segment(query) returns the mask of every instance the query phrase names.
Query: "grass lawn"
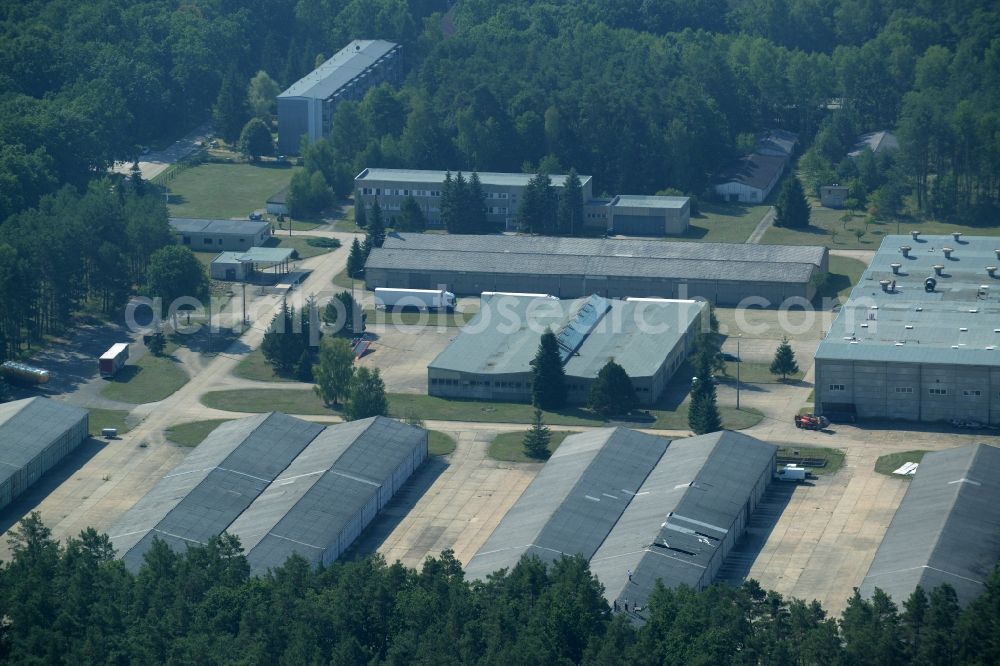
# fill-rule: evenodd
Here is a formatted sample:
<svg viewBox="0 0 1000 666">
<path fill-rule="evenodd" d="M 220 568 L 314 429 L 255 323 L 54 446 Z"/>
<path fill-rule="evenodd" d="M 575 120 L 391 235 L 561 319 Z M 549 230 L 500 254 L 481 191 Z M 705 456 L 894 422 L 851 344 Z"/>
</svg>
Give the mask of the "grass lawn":
<svg viewBox="0 0 1000 666">
<path fill-rule="evenodd" d="M 854 286 L 858 283 L 867 266 L 863 261 L 847 257 L 829 256 L 829 272 L 825 281 L 817 290 L 815 302 L 822 303 L 823 299 L 836 299 L 841 303 L 845 303 Z"/>
<path fill-rule="evenodd" d="M 429 455 L 441 456 L 451 454 L 456 448 L 457 444 L 454 438 L 442 432 L 431 429 L 428 433 L 428 451 Z"/>
<path fill-rule="evenodd" d="M 291 236 L 276 234 L 265 243 L 265 247 L 274 247 L 291 248 L 297 251 L 299 259 L 306 259 L 310 258 L 333 251 L 333 248 L 325 247 L 318 247 L 308 243 L 309 237 L 303 236 Z"/>
<path fill-rule="evenodd" d="M 822 207 L 816 199 L 810 198 L 812 209 L 809 228 L 799 230 L 771 227 L 765 233 L 761 242 L 771 244 L 806 245 L 824 245 L 832 249 L 855 249 L 874 250 L 879 246 L 884 236 L 898 233 L 907 234 L 912 230 L 918 230 L 926 234 L 948 234 L 959 232 L 975 235 L 1000 236 L 1000 228 L 951 224 L 934 220 L 919 221 L 912 218 L 904 218 L 897 221 L 878 221 L 865 225 L 866 214 L 857 211 L 847 222 L 843 219 L 848 211 Z M 865 231 L 860 238 L 856 235 L 858 231 Z"/>
<path fill-rule="evenodd" d="M 289 184 L 293 171 L 291 167 L 268 162 L 255 165 L 242 163 L 204 163 L 181 171 L 166 184 L 170 192 L 168 209 L 171 217 L 207 218 L 224 219 L 247 216 L 251 211 L 264 207 L 268 198 Z"/>
<path fill-rule="evenodd" d="M 376 324 L 421 325 L 437 327 L 438 326 L 452 326 L 459 327 L 463 326 L 475 316 L 477 312 L 455 312 L 451 313 L 425 312 L 408 310 L 404 311 L 392 311 L 365 309 L 366 323 L 369 326 Z"/>
<path fill-rule="evenodd" d="M 119 436 L 130 430 L 125 420 L 129 412 L 122 410 L 112 410 L 93 408 L 89 408 L 89 432 L 91 436 L 100 436 L 101 432 L 103 428 L 116 428 L 118 432 Z"/>
<path fill-rule="evenodd" d="M 913 477 L 909 475 L 896 475 L 892 472 L 908 462 L 920 463 L 927 451 L 923 450 L 914 450 L 897 453 L 887 454 L 879 457 L 876 461 L 874 468 L 876 472 L 885 475 L 908 480 Z"/>
<path fill-rule="evenodd" d="M 543 462 L 545 461 L 530 457 L 524 452 L 523 445 L 524 436 L 529 431 L 518 431 L 499 434 L 491 443 L 488 450 L 488 455 L 495 460 L 510 462 Z M 566 437 L 575 433 L 568 431 L 556 431 L 551 433 L 548 449 L 550 455 L 556 450 Z"/>
<path fill-rule="evenodd" d="M 533 419 L 533 407 L 529 404 L 447 399 L 417 394 L 389 394 L 389 415 L 396 418 L 405 418 L 417 415 L 424 420 L 512 423 L 531 423 Z M 305 389 L 248 389 L 209 392 L 203 396 L 202 403 L 209 407 L 227 411 L 257 413 L 273 411 L 307 415 L 328 415 L 338 413 L 333 409 L 326 407 L 313 391 Z M 649 411 L 650 419 L 636 419 L 632 426 L 649 428 L 687 430 L 687 404 L 682 404 L 677 410 L 653 409 Z M 550 425 L 575 425 L 599 427 L 605 425 L 605 421 L 586 409 L 576 407 L 554 412 L 543 412 L 543 420 Z M 763 415 L 755 410 L 721 406 L 720 410 L 725 428 L 737 430 L 756 425 Z"/>
<path fill-rule="evenodd" d="M 127 403 L 140 404 L 159 401 L 164 399 L 186 384 L 189 378 L 177 362 L 169 356 L 157 357 L 150 353 L 146 353 L 134 364 L 129 364 L 122 368 L 116 376 L 108 381 L 101 392 L 103 397 Z"/>
<path fill-rule="evenodd" d="M 768 205 L 749 206 L 744 204 L 726 203 L 699 202 L 699 215 L 691 217 L 689 230 L 680 238 L 685 240 L 709 242 L 744 243 L 769 209 Z M 672 236 L 666 240 L 673 240 Z"/>
<path fill-rule="evenodd" d="M 194 447 L 198 445 L 216 428 L 223 423 L 227 422 L 232 419 L 213 419 L 207 420 L 185 423 L 172 426 L 166 429 L 165 435 L 168 440 L 180 446 L 189 447 Z"/>
<path fill-rule="evenodd" d="M 364 233 L 364 229 L 357 226 L 355 222 L 355 209 L 353 205 L 347 206 L 342 207 L 343 214 L 342 217 L 334 221 L 333 226 L 336 231 L 354 233 Z"/>
<path fill-rule="evenodd" d="M 826 461 L 825 467 L 809 468 L 812 473 L 818 475 L 831 475 L 837 472 L 843 466 L 845 455 L 843 451 L 836 449 L 825 447 L 796 446 L 794 447 L 780 447 L 777 453 L 777 457 L 782 458 L 788 457 L 789 458 L 799 457 L 804 458 L 818 458 Z M 799 456 L 794 456 L 797 450 Z"/>
<path fill-rule="evenodd" d="M 274 373 L 273 368 L 265 359 L 261 350 L 258 347 L 248 354 L 236 367 L 232 372 L 235 376 L 256 381 L 281 382 L 290 382 L 295 381 L 294 378 L 281 376 Z"/>
<path fill-rule="evenodd" d="M 770 363 L 744 362 L 738 364 L 730 362 L 726 364 L 725 375 L 715 377 L 720 383 L 735 383 L 737 372 L 737 365 L 739 365 L 740 383 L 769 384 L 781 383 L 780 377 L 770 373 Z M 801 371 L 788 376 L 788 381 L 800 380 L 805 374 Z"/>
<path fill-rule="evenodd" d="M 362 291 L 365 289 L 363 280 L 353 280 L 347 275 L 346 268 L 332 278 L 332 283 L 336 286 L 349 290 L 356 286 L 360 286 Z"/>
</svg>

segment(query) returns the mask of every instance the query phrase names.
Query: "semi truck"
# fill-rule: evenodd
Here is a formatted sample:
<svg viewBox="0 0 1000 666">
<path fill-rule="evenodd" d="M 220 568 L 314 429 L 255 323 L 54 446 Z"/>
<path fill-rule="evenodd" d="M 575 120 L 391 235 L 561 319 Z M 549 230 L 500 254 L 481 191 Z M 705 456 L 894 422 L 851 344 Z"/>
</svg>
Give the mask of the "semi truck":
<svg viewBox="0 0 1000 666">
<path fill-rule="evenodd" d="M 21 363 L 13 361 L 8 361 L 0 364 L 0 376 L 12 383 L 27 385 L 36 385 L 43 384 L 49 381 L 50 377 L 50 373 L 46 370 Z"/>
<path fill-rule="evenodd" d="M 454 310 L 456 303 L 455 293 L 444 290 L 376 288 L 374 296 L 375 306 L 380 309 L 411 308 L 422 310 L 443 310 L 450 311 Z"/>
<path fill-rule="evenodd" d="M 108 378 L 113 377 L 125 364 L 129 357 L 128 347 L 128 343 L 116 343 L 103 354 L 99 359 L 99 370 L 101 377 Z"/>
</svg>

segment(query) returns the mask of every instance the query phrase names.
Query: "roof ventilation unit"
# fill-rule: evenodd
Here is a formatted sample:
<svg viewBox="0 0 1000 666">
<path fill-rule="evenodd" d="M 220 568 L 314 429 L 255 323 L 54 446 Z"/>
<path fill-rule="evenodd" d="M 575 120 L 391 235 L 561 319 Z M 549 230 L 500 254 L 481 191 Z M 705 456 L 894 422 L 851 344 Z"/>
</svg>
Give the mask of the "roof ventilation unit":
<svg viewBox="0 0 1000 666">
<path fill-rule="evenodd" d="M 944 265 L 937 264 L 933 266 L 934 271 L 937 276 L 942 276 Z"/>
<path fill-rule="evenodd" d="M 901 267 L 901 263 L 891 263 L 890 266 L 892 270 L 892 273 L 898 275 Z"/>
<path fill-rule="evenodd" d="M 989 276 L 995 278 L 998 267 L 996 266 L 987 266 L 986 268 L 986 272 L 987 272 Z"/>
<path fill-rule="evenodd" d="M 903 256 L 908 258 L 912 247 L 908 245 L 904 245 L 899 248 Z M 1000 250 L 998 250 L 998 258 L 1000 258 Z"/>
<path fill-rule="evenodd" d="M 954 251 L 954 249 L 949 247 L 943 247 L 942 250 L 946 258 L 950 259 Z"/>
<path fill-rule="evenodd" d="M 954 239 L 956 243 L 960 242 L 961 236 L 962 236 L 962 232 L 953 232 L 952 234 Z"/>
<path fill-rule="evenodd" d="M 916 230 L 912 230 L 914 231 L 911 231 L 911 236 L 914 241 L 918 241 L 921 232 Z"/>
</svg>

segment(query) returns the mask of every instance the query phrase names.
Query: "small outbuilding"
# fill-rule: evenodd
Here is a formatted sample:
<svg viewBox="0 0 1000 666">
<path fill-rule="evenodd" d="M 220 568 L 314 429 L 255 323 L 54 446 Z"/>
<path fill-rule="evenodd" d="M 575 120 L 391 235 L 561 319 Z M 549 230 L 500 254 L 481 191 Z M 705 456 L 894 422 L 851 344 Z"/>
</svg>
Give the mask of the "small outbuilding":
<svg viewBox="0 0 1000 666">
<path fill-rule="evenodd" d="M 754 153 L 730 163 L 717 174 L 713 186 L 714 191 L 729 202 L 751 203 L 758 204 L 763 202 L 771 192 L 783 173 L 787 161 L 787 157 Z"/>
<path fill-rule="evenodd" d="M 618 195 L 607 204 L 610 210 L 608 217 L 608 233 L 617 235 L 640 236 L 673 236 L 685 234 L 689 226 L 690 214 L 690 198 L 677 196 L 656 196 Z"/>
<path fill-rule="evenodd" d="M 246 252 L 223 252 L 213 259 L 210 265 L 210 277 L 217 280 L 230 281 L 242 281 L 251 279 L 257 273 L 270 269 L 275 274 L 284 274 L 288 272 L 292 261 L 294 250 L 290 248 L 272 248 L 256 247 Z"/>
<path fill-rule="evenodd" d="M 846 200 L 849 196 L 849 188 L 845 186 L 835 185 L 826 185 L 820 187 L 820 202 L 822 206 L 829 208 L 838 209 L 843 208 Z"/>
<path fill-rule="evenodd" d="M 0 404 L 0 508 L 5 507 L 23 493 L 47 471 L 56 465 L 89 437 L 89 412 L 79 407 L 44 397 L 33 397 Z"/>
<path fill-rule="evenodd" d="M 289 186 L 286 186 L 266 200 L 266 212 L 273 215 L 288 215 L 289 213 L 287 202 Z"/>
</svg>

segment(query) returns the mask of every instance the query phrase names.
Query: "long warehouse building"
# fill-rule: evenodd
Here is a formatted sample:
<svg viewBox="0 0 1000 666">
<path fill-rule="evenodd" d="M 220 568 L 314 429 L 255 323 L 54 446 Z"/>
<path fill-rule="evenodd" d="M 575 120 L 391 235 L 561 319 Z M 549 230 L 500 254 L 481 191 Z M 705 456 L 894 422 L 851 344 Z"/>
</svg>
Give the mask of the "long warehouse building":
<svg viewBox="0 0 1000 666">
<path fill-rule="evenodd" d="M 747 298 L 762 299 L 774 307 L 791 298 L 812 300 L 818 283 L 828 270 L 828 249 L 821 247 L 679 242 L 655 240 L 492 235 L 401 234 L 388 235 L 383 247 L 373 249 L 364 268 L 367 288 L 379 287 L 428 289 L 441 287 L 460 295 L 478 295 L 485 291 L 547 293 L 563 298 L 579 298 L 595 294 L 607 297 L 705 298 L 719 305 L 735 305 Z"/>
<path fill-rule="evenodd" d="M 79 407 L 42 397 L 34 397 L 0 404 L 0 508 L 5 507 L 23 493 L 47 471 L 53 467 L 89 437 L 89 412 Z"/>
<path fill-rule="evenodd" d="M 745 532 L 749 520 L 774 476 L 777 446 L 729 430 L 675 441 L 623 428 L 607 428 L 570 436 L 564 441 L 465 568 L 469 578 L 482 580 L 497 569 L 514 567 L 525 554 L 551 562 L 564 555 L 584 557 L 604 587 L 608 602 L 643 607 L 659 579 L 667 587 L 687 586 L 700 590 L 713 582 L 725 558 Z"/>
<path fill-rule="evenodd" d="M 706 303 L 694 300 L 665 302 L 613 300 L 594 295 L 573 302 L 498 294 L 485 300 L 479 312 L 428 366 L 428 393 L 433 396 L 531 402 L 532 362 L 544 331 L 549 328 L 556 334 L 566 377 L 568 402 L 576 404 L 587 403 L 592 385 L 607 362 L 612 359 L 623 368 L 631 380 L 640 404 L 651 405 L 659 399 L 673 375 L 687 357 L 700 330 L 708 330 Z"/>
<path fill-rule="evenodd" d="M 877 587 L 890 595 L 900 607 L 919 585 L 927 593 L 945 583 L 954 588 L 960 605 L 965 606 L 982 593 L 1000 558 L 1000 448 L 983 444 L 974 444 L 925 454 L 883 539 L 860 589 L 863 596 L 870 597 Z"/>
<path fill-rule="evenodd" d="M 961 420 L 1000 426 L 1000 274 L 1000 240 L 987 237 L 925 236 L 915 232 L 909 236 L 887 236 L 815 353 L 815 410 L 833 419 L 873 418 L 931 422 Z"/>
<path fill-rule="evenodd" d="M 281 566 L 294 552 L 315 565 L 335 562 L 427 457 L 427 431 L 382 416 L 325 427 L 276 412 L 240 419 L 223 424 L 145 495 L 110 531 L 113 543 L 129 570 L 138 570 L 155 538 L 182 552 L 189 545 L 202 545 L 225 531 L 239 537 L 254 574 Z"/>
</svg>

